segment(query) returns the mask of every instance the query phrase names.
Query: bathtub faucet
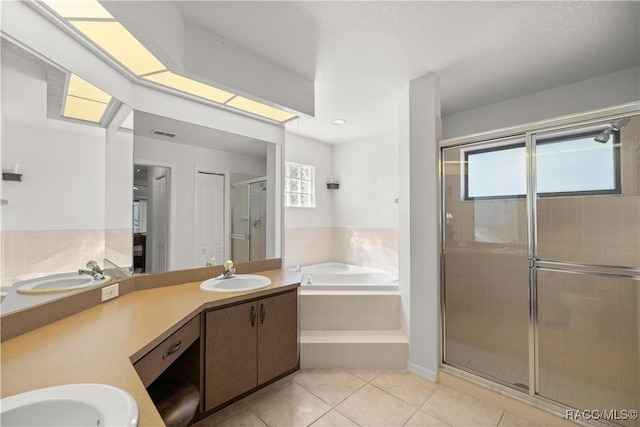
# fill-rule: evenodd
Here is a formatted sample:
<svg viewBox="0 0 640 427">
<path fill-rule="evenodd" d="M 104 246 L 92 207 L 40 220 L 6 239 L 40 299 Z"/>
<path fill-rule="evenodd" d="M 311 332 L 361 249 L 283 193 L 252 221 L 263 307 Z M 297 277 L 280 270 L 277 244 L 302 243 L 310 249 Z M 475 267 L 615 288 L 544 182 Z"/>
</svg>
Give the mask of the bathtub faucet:
<svg viewBox="0 0 640 427">
<path fill-rule="evenodd" d="M 102 270 L 96 261 L 89 261 L 86 265 L 86 269 L 79 269 L 78 272 L 79 275 L 86 274 L 92 276 L 96 280 L 101 280 L 105 278 Z"/>
</svg>

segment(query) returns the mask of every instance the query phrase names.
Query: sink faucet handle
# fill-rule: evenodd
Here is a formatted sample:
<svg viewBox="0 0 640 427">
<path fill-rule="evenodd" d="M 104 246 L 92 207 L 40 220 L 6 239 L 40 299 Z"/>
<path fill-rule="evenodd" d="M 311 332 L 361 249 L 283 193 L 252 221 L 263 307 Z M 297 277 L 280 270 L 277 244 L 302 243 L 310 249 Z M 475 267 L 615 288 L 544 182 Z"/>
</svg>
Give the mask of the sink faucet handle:
<svg viewBox="0 0 640 427">
<path fill-rule="evenodd" d="M 88 262 L 87 261 L 86 267 L 92 271 L 98 272 L 102 272 L 102 271 L 97 262 L 93 260 L 92 260 Z"/>
<path fill-rule="evenodd" d="M 209 267 L 216 266 L 216 260 L 215 256 L 211 256 L 206 263 L 206 266 Z"/>
</svg>

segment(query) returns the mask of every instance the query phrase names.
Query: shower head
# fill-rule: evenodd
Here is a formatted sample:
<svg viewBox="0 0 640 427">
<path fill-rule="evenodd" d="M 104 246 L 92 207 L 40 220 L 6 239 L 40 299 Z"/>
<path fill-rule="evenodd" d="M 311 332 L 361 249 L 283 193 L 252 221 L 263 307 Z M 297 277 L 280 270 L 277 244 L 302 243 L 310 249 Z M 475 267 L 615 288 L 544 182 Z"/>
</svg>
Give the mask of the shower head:
<svg viewBox="0 0 640 427">
<path fill-rule="evenodd" d="M 595 141 L 601 143 L 607 143 L 613 130 L 611 127 L 609 127 L 595 137 Z"/>
<path fill-rule="evenodd" d="M 609 123 L 609 127 L 604 130 L 594 138 L 596 142 L 603 143 L 607 143 L 612 133 L 619 131 L 630 122 L 630 118 L 626 117 L 624 118 L 620 118 L 613 121 Z"/>
</svg>

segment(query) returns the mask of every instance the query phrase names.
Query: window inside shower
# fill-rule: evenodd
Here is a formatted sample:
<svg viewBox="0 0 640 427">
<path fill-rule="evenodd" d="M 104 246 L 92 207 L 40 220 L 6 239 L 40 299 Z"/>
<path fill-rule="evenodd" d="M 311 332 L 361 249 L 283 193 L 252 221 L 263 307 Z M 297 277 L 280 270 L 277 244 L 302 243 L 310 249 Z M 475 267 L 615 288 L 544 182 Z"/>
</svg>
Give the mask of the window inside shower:
<svg viewBox="0 0 640 427">
<path fill-rule="evenodd" d="M 535 153 L 537 173 L 537 189 L 539 197 L 580 196 L 591 195 L 620 194 L 621 190 L 620 167 L 619 132 L 614 132 L 613 137 L 603 143 L 594 143 L 595 138 L 602 133 L 597 130 L 588 130 L 580 129 L 569 134 L 550 135 L 538 140 Z M 517 139 L 483 149 L 470 149 L 462 151 L 464 166 L 464 200 L 473 200 L 511 198 L 524 198 L 526 191 L 526 169 L 519 167 L 527 160 L 524 139 Z"/>
</svg>

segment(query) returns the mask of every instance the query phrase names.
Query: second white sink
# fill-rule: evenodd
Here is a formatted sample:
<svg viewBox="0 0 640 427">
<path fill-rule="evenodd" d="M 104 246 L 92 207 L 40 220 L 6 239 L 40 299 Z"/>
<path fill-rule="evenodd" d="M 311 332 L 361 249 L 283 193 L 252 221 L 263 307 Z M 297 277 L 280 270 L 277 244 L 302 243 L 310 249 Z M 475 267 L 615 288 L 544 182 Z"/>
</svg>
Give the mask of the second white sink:
<svg viewBox="0 0 640 427">
<path fill-rule="evenodd" d="M 128 392 L 112 386 L 101 384 L 71 384 L 35 390 L 1 399 L 0 424 L 8 426 L 93 426 L 108 427 L 112 426 L 131 427 L 138 426 L 138 410 L 136 402 Z"/>
<path fill-rule="evenodd" d="M 226 279 L 211 278 L 205 281 L 200 285 L 200 290 L 211 292 L 238 292 L 258 289 L 266 287 L 271 284 L 271 280 L 265 276 L 255 275 L 235 275 L 234 277 Z"/>
<path fill-rule="evenodd" d="M 108 276 L 101 280 L 97 280 L 90 276 L 86 275 L 80 275 L 76 273 L 65 273 L 48 276 L 38 279 L 27 281 L 17 289 L 17 293 L 30 294 L 43 294 L 61 292 L 67 292 L 86 288 L 105 284 L 110 281 L 110 277 Z"/>
</svg>

